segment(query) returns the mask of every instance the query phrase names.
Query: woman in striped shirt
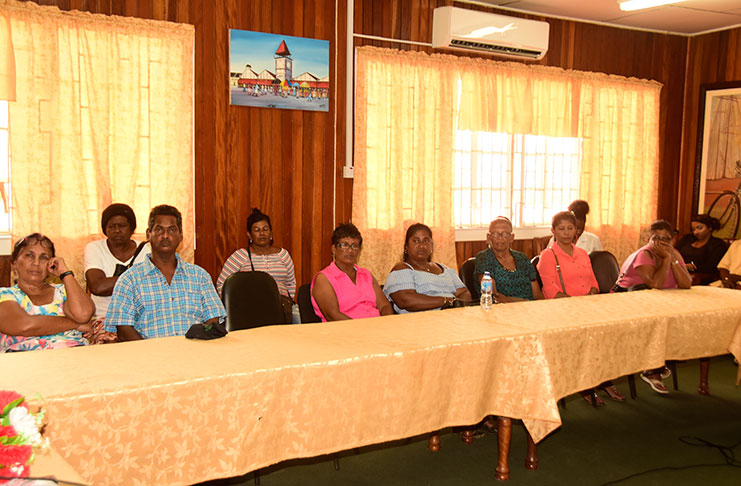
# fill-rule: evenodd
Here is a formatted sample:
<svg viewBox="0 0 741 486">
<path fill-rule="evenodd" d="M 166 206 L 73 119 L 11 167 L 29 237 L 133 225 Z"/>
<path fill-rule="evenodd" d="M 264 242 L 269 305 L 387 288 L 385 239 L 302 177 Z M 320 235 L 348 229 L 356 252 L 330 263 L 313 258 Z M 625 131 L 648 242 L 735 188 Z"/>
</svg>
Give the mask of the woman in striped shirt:
<svg viewBox="0 0 741 486">
<path fill-rule="evenodd" d="M 394 266 L 387 278 L 383 290 L 387 297 L 392 301 L 394 309 L 397 313 L 404 313 L 444 308 L 452 306 L 455 300 L 470 301 L 472 296 L 460 279 L 455 270 L 431 261 L 433 249 L 432 233 L 429 227 L 421 223 L 415 223 L 408 228 L 405 239 L 403 261 Z"/>
<path fill-rule="evenodd" d="M 250 239 L 248 247 L 238 249 L 227 259 L 217 280 L 217 290 L 220 295 L 226 279 L 235 272 L 246 271 L 262 271 L 271 275 L 276 282 L 280 293 L 285 299 L 289 308 L 296 291 L 296 283 L 294 265 L 288 251 L 273 244 L 272 226 L 269 217 L 256 208 L 254 208 L 247 220 L 247 228 Z"/>
</svg>

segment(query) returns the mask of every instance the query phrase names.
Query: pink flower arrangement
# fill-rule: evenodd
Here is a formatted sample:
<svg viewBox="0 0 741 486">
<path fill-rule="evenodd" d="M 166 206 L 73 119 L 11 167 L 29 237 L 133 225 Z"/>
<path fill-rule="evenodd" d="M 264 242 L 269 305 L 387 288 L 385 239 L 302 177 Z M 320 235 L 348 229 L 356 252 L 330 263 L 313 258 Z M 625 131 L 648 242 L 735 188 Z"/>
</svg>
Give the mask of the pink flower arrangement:
<svg viewBox="0 0 741 486">
<path fill-rule="evenodd" d="M 43 412 L 31 412 L 23 396 L 13 391 L 0 391 L 0 478 L 19 478 L 28 477 L 30 473 L 30 465 L 33 461 L 34 456 L 33 447 L 43 447 L 45 443 L 41 436 L 41 430 L 43 423 Z M 0 479 L 0 484 L 6 483 L 9 479 Z"/>
</svg>

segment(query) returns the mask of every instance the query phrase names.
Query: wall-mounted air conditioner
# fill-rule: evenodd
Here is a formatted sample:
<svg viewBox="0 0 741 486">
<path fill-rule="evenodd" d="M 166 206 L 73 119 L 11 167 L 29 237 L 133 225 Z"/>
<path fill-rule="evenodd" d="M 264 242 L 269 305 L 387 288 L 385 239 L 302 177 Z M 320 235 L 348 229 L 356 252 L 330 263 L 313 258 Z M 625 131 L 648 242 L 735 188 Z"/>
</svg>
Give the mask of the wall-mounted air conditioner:
<svg viewBox="0 0 741 486">
<path fill-rule="evenodd" d="M 472 10 L 447 6 L 435 8 L 433 16 L 433 31 L 432 44 L 434 48 L 447 48 L 482 51 L 512 58 L 538 60 L 543 58 L 548 48 L 549 24 L 545 22 L 505 16 Z"/>
</svg>

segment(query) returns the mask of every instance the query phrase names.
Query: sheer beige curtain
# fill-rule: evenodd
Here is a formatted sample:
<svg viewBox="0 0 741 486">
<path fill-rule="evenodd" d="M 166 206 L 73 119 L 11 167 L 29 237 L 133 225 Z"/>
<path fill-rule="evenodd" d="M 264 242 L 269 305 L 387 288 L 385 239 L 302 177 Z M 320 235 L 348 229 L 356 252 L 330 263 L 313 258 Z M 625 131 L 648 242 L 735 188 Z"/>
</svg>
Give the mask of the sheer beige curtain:
<svg viewBox="0 0 741 486">
<path fill-rule="evenodd" d="M 10 36 L 0 36 L 0 53 L 12 52 L 14 56 L 16 101 L 9 104 L 13 195 L 13 240 L 39 230 L 54 240 L 59 254 L 65 258 L 78 275 L 82 276 L 82 255 L 85 244 L 102 236 L 100 217 L 102 210 L 111 202 L 125 202 L 136 211 L 139 238 L 143 236 L 150 207 L 164 203 L 176 206 L 183 213 L 184 239 L 180 254 L 192 262 L 194 235 L 193 212 L 193 27 L 189 25 L 61 11 L 54 7 L 41 7 L 33 3 L 0 0 L 0 12 L 8 21 Z"/>
<path fill-rule="evenodd" d="M 362 183 L 354 189 L 353 219 L 377 213 L 377 221 L 363 219 L 364 229 L 383 227 L 384 221 L 404 220 L 403 212 L 388 204 L 380 209 L 375 193 L 392 194 L 395 200 L 402 199 L 410 186 L 404 179 L 387 177 L 402 166 L 398 160 L 417 160 L 397 151 L 398 139 L 415 140 L 431 136 L 451 142 L 455 129 L 465 130 L 582 138 L 582 156 L 579 195 L 591 204 L 587 228 L 601 237 L 604 246 L 622 260 L 639 245 L 641 233 L 656 218 L 658 181 L 658 131 L 660 83 L 603 74 L 564 70 L 559 68 L 437 54 L 431 55 L 361 47 L 358 51 L 356 150 L 356 173 L 362 174 Z M 420 87 L 414 65 L 437 70 L 438 82 L 452 87 L 427 100 L 425 105 L 404 103 L 402 94 Z M 427 116 L 439 121 L 442 112 L 446 122 L 435 125 L 439 132 L 428 129 L 421 135 L 416 126 L 406 132 L 399 128 L 405 121 Z M 446 172 L 431 182 L 436 198 L 450 197 L 452 174 Z M 436 159 L 452 158 L 449 144 L 441 144 Z M 366 179 L 378 177 L 377 188 L 371 194 L 366 188 Z M 398 247 L 397 231 L 382 235 Z M 451 166 L 440 163 L 437 167 L 449 172 Z M 435 223 L 453 225 L 451 218 Z M 446 129 L 452 130 L 450 136 L 440 133 Z M 453 120 L 448 120 L 452 104 Z"/>
<path fill-rule="evenodd" d="M 433 230 L 434 249 L 433 260 L 456 268 L 451 183 L 457 88 L 457 74 L 442 60 L 418 52 L 401 52 L 362 46 L 357 52 L 355 139 L 355 169 L 352 218 L 363 234 L 364 242 L 360 264 L 370 269 L 379 282 L 383 282 L 393 265 L 401 260 L 406 228 L 417 221 L 426 224 Z"/>
<path fill-rule="evenodd" d="M 656 82 L 603 74 L 564 70 L 560 68 L 450 56 L 446 56 L 461 75 L 461 95 L 458 129 L 541 135 L 555 137 L 578 137 L 583 140 L 579 197 L 591 203 L 587 228 L 601 237 L 604 246 L 621 260 L 635 250 L 645 229 L 657 217 L 659 106 L 661 84 Z"/>
</svg>

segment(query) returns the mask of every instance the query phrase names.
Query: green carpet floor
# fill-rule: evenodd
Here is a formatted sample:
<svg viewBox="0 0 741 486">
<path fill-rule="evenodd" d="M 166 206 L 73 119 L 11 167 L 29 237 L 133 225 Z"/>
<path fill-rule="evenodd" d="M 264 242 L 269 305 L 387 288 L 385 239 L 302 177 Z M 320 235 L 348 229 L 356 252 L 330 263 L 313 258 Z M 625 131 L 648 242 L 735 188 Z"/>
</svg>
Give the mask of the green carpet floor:
<svg viewBox="0 0 741 486">
<path fill-rule="evenodd" d="M 680 389 L 662 397 L 637 378 L 638 399 L 620 403 L 606 400 L 606 405 L 595 410 L 578 396 L 568 397 L 561 411 L 563 426 L 544 440 L 538 447 L 539 467 L 535 472 L 524 469 L 526 442 L 521 422 L 514 425 L 510 457 L 511 485 L 619 484 L 625 486 L 652 485 L 741 485 L 741 389 L 735 385 L 736 368 L 730 356 L 713 358 L 710 368 L 710 397 L 700 396 L 696 391 L 699 369 L 697 360 L 677 364 Z M 331 456 L 284 462 L 262 470 L 260 476 L 261 486 L 314 485 L 493 485 L 497 453 L 497 434 L 488 434 L 471 445 L 462 443 L 458 434 L 446 429 L 443 434 L 441 452 L 433 453 L 427 449 L 427 435 L 340 453 L 340 470 L 335 472 Z M 253 474 L 244 477 L 203 483 L 202 486 L 254 485 Z M 702 440 L 732 449 L 722 451 L 714 447 L 689 445 L 683 442 L 683 438 L 695 444 Z M 627 380 L 623 378 L 615 382 L 624 394 L 628 395 Z M 723 452 L 735 465 L 727 465 Z M 671 379 L 664 381 L 671 387 Z"/>
</svg>

